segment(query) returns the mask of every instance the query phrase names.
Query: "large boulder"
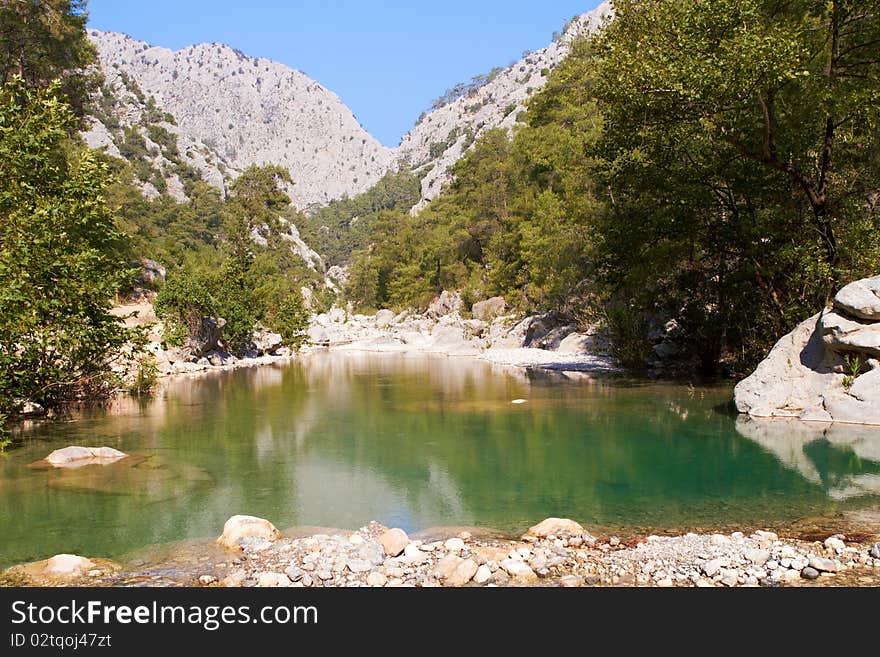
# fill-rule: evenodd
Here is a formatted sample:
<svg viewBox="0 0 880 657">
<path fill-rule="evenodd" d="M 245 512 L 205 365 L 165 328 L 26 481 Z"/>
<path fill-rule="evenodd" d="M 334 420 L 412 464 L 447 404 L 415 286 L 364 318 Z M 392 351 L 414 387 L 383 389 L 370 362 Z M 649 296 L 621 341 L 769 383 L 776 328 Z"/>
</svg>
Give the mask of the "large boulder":
<svg viewBox="0 0 880 657">
<path fill-rule="evenodd" d="M 223 533 L 217 540 L 218 545 L 230 549 L 241 549 L 240 543 L 243 539 L 254 538 L 264 539 L 268 541 L 277 541 L 280 537 L 280 533 L 270 521 L 260 518 L 243 515 L 236 515 L 227 520 L 224 526 Z"/>
<path fill-rule="evenodd" d="M 492 322 L 496 318 L 504 315 L 507 309 L 506 300 L 502 297 L 493 297 L 493 298 L 475 303 L 472 308 L 472 314 L 475 319 L 487 322 Z"/>
<path fill-rule="evenodd" d="M 867 319 L 875 315 L 877 299 L 875 295 L 880 279 L 874 278 L 857 282 L 844 288 L 835 299 L 835 308 L 826 310 L 804 322 L 779 341 L 753 374 L 738 384 L 735 390 L 735 403 L 740 412 L 758 418 L 788 417 L 811 421 L 880 425 L 880 361 L 880 321 Z"/>
<path fill-rule="evenodd" d="M 141 261 L 141 269 L 137 277 L 138 283 L 145 286 L 154 286 L 164 284 L 166 280 L 167 269 L 159 263 L 149 259 L 145 259 Z"/>
<path fill-rule="evenodd" d="M 820 328 L 824 344 L 833 351 L 843 354 L 862 354 L 869 358 L 880 358 L 880 322 L 851 319 L 836 311 L 825 312 L 820 321 Z"/>
<path fill-rule="evenodd" d="M 379 328 L 386 328 L 390 326 L 394 321 L 396 316 L 394 312 L 386 309 L 378 312 L 375 317 L 376 326 Z"/>
<path fill-rule="evenodd" d="M 443 291 L 440 296 L 431 303 L 428 308 L 426 314 L 430 319 L 438 319 L 454 313 L 459 313 L 464 305 L 461 295 L 457 292 Z"/>
<path fill-rule="evenodd" d="M 880 321 L 880 276 L 854 282 L 841 289 L 834 299 L 834 307 L 846 314 L 853 317 L 873 321 Z"/>
<path fill-rule="evenodd" d="M 226 325 L 226 320 L 222 318 L 216 318 L 206 317 L 202 318 L 200 328 L 195 336 L 190 336 L 186 346 L 187 351 L 194 357 L 197 358 L 204 356 L 210 352 L 217 350 L 222 336 L 222 332 Z"/>
<path fill-rule="evenodd" d="M 253 340 L 256 351 L 262 354 L 273 354 L 283 346 L 284 341 L 281 335 L 265 329 L 260 329 L 254 333 Z"/>
<path fill-rule="evenodd" d="M 572 534 L 579 534 L 583 533 L 584 529 L 580 524 L 570 519 L 548 518 L 528 530 L 527 535 L 540 538 L 545 538 L 551 535 L 555 535 L 563 533 Z"/>
<path fill-rule="evenodd" d="M 323 326 L 312 326 L 308 331 L 308 337 L 310 342 L 317 345 L 329 345 L 330 341 L 330 337 L 328 331 Z"/>
</svg>

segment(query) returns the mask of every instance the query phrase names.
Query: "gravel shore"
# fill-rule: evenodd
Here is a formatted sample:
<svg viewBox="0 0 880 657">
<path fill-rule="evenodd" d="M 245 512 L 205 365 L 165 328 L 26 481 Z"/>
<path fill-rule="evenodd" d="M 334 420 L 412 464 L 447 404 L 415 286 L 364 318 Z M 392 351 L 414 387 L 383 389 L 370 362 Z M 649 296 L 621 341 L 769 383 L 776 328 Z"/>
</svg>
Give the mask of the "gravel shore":
<svg viewBox="0 0 880 657">
<path fill-rule="evenodd" d="M 623 541 L 615 536 L 598 538 L 572 520 L 546 519 L 519 539 L 477 538 L 467 531 L 430 540 L 411 540 L 403 531 L 372 523 L 355 532 L 318 533 L 296 538 L 284 538 L 268 520 L 237 515 L 227 522 L 217 556 L 206 556 L 182 570 L 162 563 L 125 567 L 105 561 L 71 556 L 14 567 L 0 575 L 0 585 L 114 586 L 307 587 L 572 587 L 595 586 L 694 587 L 880 586 L 880 543 L 856 543 L 839 534 L 816 543 L 782 538 L 772 532 L 758 531 L 746 537 L 743 533 L 638 537 Z"/>
</svg>

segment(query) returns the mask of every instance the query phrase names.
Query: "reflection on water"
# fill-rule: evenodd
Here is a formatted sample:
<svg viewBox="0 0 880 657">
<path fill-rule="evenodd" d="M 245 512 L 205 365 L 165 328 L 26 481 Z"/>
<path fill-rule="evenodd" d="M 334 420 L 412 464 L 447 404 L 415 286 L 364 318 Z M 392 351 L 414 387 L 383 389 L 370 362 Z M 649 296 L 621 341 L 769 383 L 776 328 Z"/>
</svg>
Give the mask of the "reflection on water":
<svg viewBox="0 0 880 657">
<path fill-rule="evenodd" d="M 0 565 L 43 558 L 59 552 L 114 557 L 152 544 L 217 535 L 230 514 L 245 513 L 269 518 L 281 528 L 304 525 L 355 528 L 373 520 L 414 530 L 438 526 L 479 526 L 517 532 L 550 515 L 571 517 L 593 526 L 661 530 L 784 525 L 806 516 L 827 516 L 876 506 L 880 494 L 880 432 L 854 427 L 803 429 L 804 425 L 742 423 L 728 413 L 730 386 L 702 388 L 575 374 L 524 371 L 471 360 L 421 356 L 323 353 L 285 365 L 170 381 L 150 404 L 126 399 L 62 423 L 30 426 L 21 445 L 0 460 Z M 72 444 L 113 447 L 137 456 L 112 466 L 92 466 L 73 472 L 35 470 L 27 466 L 55 449 Z"/>
<path fill-rule="evenodd" d="M 807 423 L 789 419 L 759 419 L 742 416 L 737 419 L 737 432 L 754 441 L 779 459 L 781 463 L 801 474 L 807 480 L 818 485 L 833 499 L 840 500 L 863 496 L 880 495 L 880 428 L 876 427 L 841 424 Z"/>
</svg>

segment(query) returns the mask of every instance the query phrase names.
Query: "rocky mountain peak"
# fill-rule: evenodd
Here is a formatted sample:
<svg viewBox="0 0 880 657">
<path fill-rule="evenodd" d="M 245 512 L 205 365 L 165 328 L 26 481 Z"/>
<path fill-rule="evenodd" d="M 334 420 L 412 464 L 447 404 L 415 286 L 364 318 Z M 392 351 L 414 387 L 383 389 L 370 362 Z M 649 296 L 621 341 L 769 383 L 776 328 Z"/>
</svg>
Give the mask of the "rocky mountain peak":
<svg viewBox="0 0 880 657">
<path fill-rule="evenodd" d="M 175 118 L 180 133 L 207 147 L 224 167 L 239 170 L 251 164 L 279 164 L 289 169 L 296 184 L 289 191 L 299 208 L 367 190 L 396 164 L 396 156 L 363 129 L 352 113 L 337 96 L 301 72 L 266 59 L 249 57 L 223 44 L 202 44 L 175 51 L 150 45 L 122 34 L 92 30 L 89 35 L 98 50 L 99 60 L 106 77 L 113 77 L 113 72 L 123 72 L 135 82 L 145 96 L 154 98 L 156 105 Z"/>
</svg>

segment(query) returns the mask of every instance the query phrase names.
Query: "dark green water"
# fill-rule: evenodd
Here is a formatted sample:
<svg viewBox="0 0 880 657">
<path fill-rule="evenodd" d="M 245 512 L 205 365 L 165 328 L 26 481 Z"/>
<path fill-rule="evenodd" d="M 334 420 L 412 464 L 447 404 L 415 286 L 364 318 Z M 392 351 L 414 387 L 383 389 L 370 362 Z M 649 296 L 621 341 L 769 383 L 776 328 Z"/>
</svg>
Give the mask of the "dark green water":
<svg viewBox="0 0 880 657">
<path fill-rule="evenodd" d="M 155 543 L 218 535 L 227 517 L 239 512 L 269 518 L 280 528 L 309 525 L 355 528 L 373 520 L 415 531 L 437 526 L 475 526 L 518 532 L 547 516 L 571 517 L 591 526 L 661 531 L 739 527 L 775 527 L 813 516 L 827 517 L 880 504 L 880 431 L 853 427 L 826 431 L 801 425 L 741 423 L 729 412 L 730 386 L 699 388 L 612 378 L 567 377 L 557 373 L 525 373 L 464 359 L 319 353 L 282 368 L 265 368 L 172 382 L 148 405 L 125 399 L 111 409 L 28 430 L 23 443 L 0 458 L 0 566 L 44 558 L 60 552 L 112 557 Z M 28 468 L 54 449 L 73 444 L 114 447 L 146 459 L 69 471 Z"/>
</svg>

